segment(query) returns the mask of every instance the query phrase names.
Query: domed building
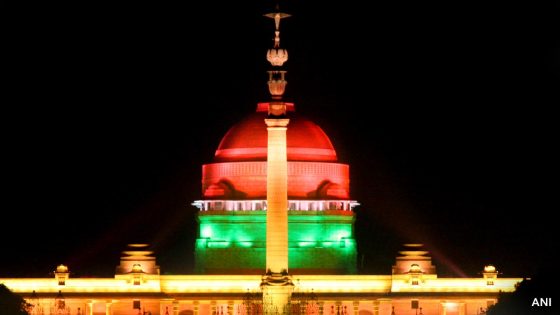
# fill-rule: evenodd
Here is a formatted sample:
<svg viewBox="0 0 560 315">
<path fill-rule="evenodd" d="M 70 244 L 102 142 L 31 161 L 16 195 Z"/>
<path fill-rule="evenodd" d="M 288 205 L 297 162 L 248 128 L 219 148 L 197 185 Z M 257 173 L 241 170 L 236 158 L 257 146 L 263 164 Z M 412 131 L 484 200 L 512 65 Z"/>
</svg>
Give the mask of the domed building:
<svg viewBox="0 0 560 315">
<path fill-rule="evenodd" d="M 216 151 L 213 163 L 202 165 L 202 199 L 193 203 L 199 208 L 198 219 L 200 226 L 195 252 L 196 272 L 206 274 L 262 274 L 265 267 L 267 172 L 267 129 L 264 121 L 268 112 L 268 103 L 259 103 L 255 112 L 231 128 L 222 139 Z M 319 126 L 307 119 L 297 116 L 294 104 L 288 102 L 287 109 L 290 121 L 286 136 L 287 144 L 287 181 L 289 232 L 289 271 L 301 274 L 354 274 L 356 270 L 356 245 L 353 233 L 354 214 L 351 209 L 358 203 L 349 198 L 349 165 L 338 162 L 336 152 L 329 138 Z"/>
<path fill-rule="evenodd" d="M 112 278 L 77 278 L 72 276 L 72 266 L 59 265 L 50 278 L 22 278 L 0 279 L 1 283 L 30 302 L 29 313 L 33 315 L 55 314 L 60 315 L 204 315 L 323 314 L 386 315 L 406 314 L 429 315 L 480 315 L 497 300 L 498 294 L 513 291 L 522 278 L 501 278 L 493 265 L 486 266 L 479 276 L 471 278 L 439 278 L 429 253 L 419 244 L 406 244 L 392 267 L 391 275 L 356 275 L 356 244 L 353 228 L 355 217 L 352 210 L 358 203 L 351 199 L 349 166 L 338 160 L 336 152 L 329 138 L 318 125 L 298 115 L 293 103 L 283 101 L 282 97 L 287 83 L 282 65 L 288 59 L 288 52 L 279 45 L 279 22 L 288 14 L 275 12 L 266 15 L 274 19 L 276 28 L 274 48 L 268 50 L 267 59 L 271 64 L 268 83 L 272 100 L 257 105 L 256 111 L 230 129 L 219 143 L 213 161 L 202 166 L 201 199 L 192 203 L 199 209 L 197 218 L 199 225 L 195 249 L 195 274 L 179 275 L 160 274 L 160 267 L 148 244 L 130 244 L 123 254 Z"/>
</svg>

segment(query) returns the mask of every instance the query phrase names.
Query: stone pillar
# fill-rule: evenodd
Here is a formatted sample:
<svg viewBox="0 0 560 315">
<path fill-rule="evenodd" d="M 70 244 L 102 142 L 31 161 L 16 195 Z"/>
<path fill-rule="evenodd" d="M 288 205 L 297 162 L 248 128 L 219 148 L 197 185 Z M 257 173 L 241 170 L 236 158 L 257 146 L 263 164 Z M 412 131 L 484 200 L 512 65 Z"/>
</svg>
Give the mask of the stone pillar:
<svg viewBox="0 0 560 315">
<path fill-rule="evenodd" d="M 263 304 L 269 309 L 265 312 L 285 313 L 293 289 L 293 285 L 288 274 L 288 224 L 287 165 L 287 154 L 286 133 L 289 119 L 265 119 L 268 132 L 267 167 L 267 199 L 266 222 L 266 277 L 261 284 L 263 291 Z"/>
<path fill-rule="evenodd" d="M 93 306 L 94 302 L 95 301 L 91 300 L 89 302 L 88 300 L 87 307 L 88 305 L 88 309 L 87 311 L 88 315 L 93 315 Z"/>
<path fill-rule="evenodd" d="M 459 315 L 465 315 L 466 313 L 466 306 L 464 302 L 460 302 L 458 308 L 459 306 Z"/>
<path fill-rule="evenodd" d="M 229 315 L 233 315 L 234 313 L 234 301 L 230 301 L 232 300 L 228 301 L 227 310 L 227 314 Z"/>
<path fill-rule="evenodd" d="M 358 301 L 354 301 L 353 303 L 353 307 L 354 315 L 358 315 L 359 313 L 359 306 L 360 302 Z"/>
<path fill-rule="evenodd" d="M 287 185 L 287 155 L 286 132 L 289 119 L 265 119 L 267 127 L 268 133 L 267 166 L 267 200 L 266 223 L 266 270 L 275 273 L 281 273 L 288 270 L 288 219 L 287 210 L 288 206 Z"/>
<path fill-rule="evenodd" d="M 175 300 L 172 303 L 172 314 L 174 315 L 178 315 L 179 313 L 179 301 Z"/>
<path fill-rule="evenodd" d="M 375 300 L 374 302 L 373 300 L 373 314 L 375 315 L 379 315 L 379 301 Z"/>
<path fill-rule="evenodd" d="M 280 314 L 284 313 L 286 308 L 288 304 L 289 298 L 293 289 L 293 285 L 281 285 L 277 286 L 271 285 L 264 285 L 263 288 L 263 305 L 267 310 L 265 312 L 276 312 Z"/>
<path fill-rule="evenodd" d="M 193 301 L 193 315 L 199 315 L 199 301 L 195 301 L 197 300 Z"/>
<path fill-rule="evenodd" d="M 440 314 L 445 315 L 447 314 L 447 312 L 446 305 L 448 305 L 444 302 L 441 303 L 442 309 L 442 313 Z"/>
<path fill-rule="evenodd" d="M 106 309 L 105 313 L 106 315 L 110 315 L 112 314 L 111 311 L 112 301 L 106 301 L 106 305 L 105 303 Z"/>
</svg>

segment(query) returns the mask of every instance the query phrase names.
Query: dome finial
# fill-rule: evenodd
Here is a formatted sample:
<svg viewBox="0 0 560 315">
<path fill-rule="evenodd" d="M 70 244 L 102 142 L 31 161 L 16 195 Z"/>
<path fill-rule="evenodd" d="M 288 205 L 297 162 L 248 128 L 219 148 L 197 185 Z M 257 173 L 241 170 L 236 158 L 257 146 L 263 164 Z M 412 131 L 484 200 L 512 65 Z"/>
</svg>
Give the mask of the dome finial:
<svg viewBox="0 0 560 315">
<path fill-rule="evenodd" d="M 288 59 L 288 52 L 285 48 L 280 48 L 280 23 L 281 19 L 291 16 L 289 14 L 281 12 L 277 4 L 275 12 L 265 14 L 265 16 L 273 19 L 275 24 L 275 35 L 273 48 L 268 49 L 267 54 L 267 59 L 270 63 L 276 69 L 268 71 L 269 78 L 268 83 L 269 91 L 274 102 L 280 102 L 277 104 L 272 104 L 269 110 L 269 114 L 276 116 L 283 116 L 286 112 L 285 106 L 283 106 L 281 102 L 287 83 L 285 76 L 287 71 L 275 67 L 281 67 Z"/>
<path fill-rule="evenodd" d="M 286 13 L 280 12 L 278 4 L 276 7 L 276 11 L 271 13 L 265 14 L 264 16 L 268 17 L 273 19 L 275 24 L 275 35 L 273 48 L 269 49 L 267 53 L 267 60 L 274 66 L 282 66 L 284 62 L 286 62 L 288 58 L 288 53 L 286 49 L 280 48 L 280 23 L 281 19 L 289 17 L 290 15 Z"/>
</svg>

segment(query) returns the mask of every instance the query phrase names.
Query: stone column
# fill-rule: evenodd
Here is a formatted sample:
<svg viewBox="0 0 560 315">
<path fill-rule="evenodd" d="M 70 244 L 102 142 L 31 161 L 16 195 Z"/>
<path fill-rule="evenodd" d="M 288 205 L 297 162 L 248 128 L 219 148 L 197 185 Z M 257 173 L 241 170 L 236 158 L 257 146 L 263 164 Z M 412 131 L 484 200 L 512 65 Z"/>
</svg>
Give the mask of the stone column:
<svg viewBox="0 0 560 315">
<path fill-rule="evenodd" d="M 358 315 L 359 313 L 359 306 L 360 302 L 358 301 L 354 301 L 353 303 L 353 307 L 354 315 Z"/>
<path fill-rule="evenodd" d="M 288 219 L 287 210 L 288 206 L 287 185 L 287 155 L 286 132 L 289 119 L 265 119 L 267 127 L 268 133 L 267 166 L 267 200 L 266 223 L 266 270 L 275 273 L 281 273 L 288 270 Z"/>
<path fill-rule="evenodd" d="M 288 306 L 288 302 L 293 289 L 293 285 L 288 274 L 288 224 L 287 165 L 287 154 L 286 133 L 289 119 L 274 119 L 265 119 L 268 132 L 267 167 L 267 199 L 266 222 L 266 277 L 261 284 L 263 291 L 263 303 L 267 303 L 270 312 L 283 313 Z"/>
<path fill-rule="evenodd" d="M 193 315 L 199 315 L 199 301 L 195 301 L 197 300 L 193 301 Z"/>
<path fill-rule="evenodd" d="M 179 313 L 179 301 L 175 300 L 172 303 L 172 314 L 174 315 L 178 315 Z"/>
<path fill-rule="evenodd" d="M 375 300 L 374 302 L 373 300 L 373 315 L 379 315 L 379 301 Z"/>
<path fill-rule="evenodd" d="M 105 314 L 107 315 L 111 315 L 111 311 L 112 301 L 106 301 L 106 305 L 105 303 L 106 309 Z"/>
</svg>

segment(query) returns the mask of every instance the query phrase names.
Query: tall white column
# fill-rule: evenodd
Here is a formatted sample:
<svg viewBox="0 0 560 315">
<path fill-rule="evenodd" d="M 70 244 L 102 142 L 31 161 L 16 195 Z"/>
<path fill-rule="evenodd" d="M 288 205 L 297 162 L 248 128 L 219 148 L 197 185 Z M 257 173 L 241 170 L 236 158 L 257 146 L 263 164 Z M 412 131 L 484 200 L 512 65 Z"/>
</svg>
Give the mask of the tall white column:
<svg viewBox="0 0 560 315">
<path fill-rule="evenodd" d="M 265 119 L 268 131 L 267 186 L 266 239 L 266 267 L 267 277 L 263 283 L 263 301 L 268 309 L 265 313 L 285 313 L 293 287 L 288 275 L 288 215 L 287 210 L 288 206 L 287 183 L 287 154 L 286 133 L 289 119 Z"/>
<path fill-rule="evenodd" d="M 288 271 L 288 217 L 287 210 L 288 206 L 287 183 L 287 155 L 286 132 L 289 119 L 265 119 L 267 126 L 268 133 L 267 184 L 266 239 L 266 269 L 272 273 L 280 273 Z"/>
<path fill-rule="evenodd" d="M 268 105 L 268 119 L 265 119 L 268 137 L 267 150 L 267 200 L 266 223 L 266 274 L 261 285 L 263 292 L 263 303 L 267 308 L 264 314 L 281 314 L 287 312 L 288 304 L 293 288 L 293 284 L 288 273 L 288 227 L 287 150 L 286 131 L 290 120 L 286 118 L 287 104 L 281 100 L 286 88 L 285 70 L 273 70 L 268 72 L 269 76 L 268 85 L 272 100 Z M 274 67 L 281 67 L 288 57 L 287 50 L 280 48 L 279 27 L 281 19 L 289 16 L 289 14 L 275 12 L 264 15 L 275 20 L 275 41 L 274 48 L 268 50 L 267 59 Z"/>
</svg>

